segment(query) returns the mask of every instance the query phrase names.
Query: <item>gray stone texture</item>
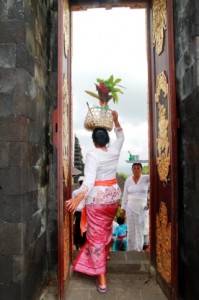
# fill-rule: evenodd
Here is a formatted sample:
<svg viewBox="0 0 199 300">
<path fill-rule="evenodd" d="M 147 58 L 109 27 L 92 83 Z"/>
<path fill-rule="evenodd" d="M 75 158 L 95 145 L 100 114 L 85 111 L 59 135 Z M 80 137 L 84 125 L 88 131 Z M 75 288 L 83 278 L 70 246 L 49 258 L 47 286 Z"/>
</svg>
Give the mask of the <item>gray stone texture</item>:
<svg viewBox="0 0 199 300">
<path fill-rule="evenodd" d="M 12 108 L 13 102 L 13 95 L 11 94 L 5 93 L 1 93 L 0 91 L 0 117 L 5 117 L 10 115 L 11 113 L 12 115 L 13 106 Z"/>
<path fill-rule="evenodd" d="M 0 280 L 1 284 L 10 284 L 12 282 L 13 270 L 13 256 L 8 254 L 4 255 L 0 255 L 0 271 L 1 269 L 0 276 Z"/>
<path fill-rule="evenodd" d="M 14 43 L 21 44 L 25 42 L 25 34 L 24 21 L 22 20 L 8 20 L 5 22 L 0 21 L 0 43 L 8 44 L 9 43 Z"/>
<path fill-rule="evenodd" d="M 198 65 L 199 56 L 198 52 L 199 46 L 198 42 L 199 34 L 198 28 L 199 22 L 199 2 L 195 0 L 191 2 L 187 0 L 181 1 L 175 0 L 174 12 L 175 38 L 176 69 L 177 97 L 177 102 L 180 121 L 179 138 L 179 229 L 179 280 L 180 284 L 179 289 L 181 299 L 199 299 L 199 288 L 197 279 L 199 275 L 198 267 L 199 261 L 197 254 L 199 250 L 198 236 L 199 228 L 198 224 L 199 204 L 198 180 L 199 158 L 199 101 L 199 63 Z"/>
<path fill-rule="evenodd" d="M 16 299 L 16 300 L 20 299 L 24 299 L 23 296 L 23 288 L 22 284 L 14 284 L 10 283 L 12 284 L 1 284 L 0 286 L 0 290 L 1 300 L 11 300 Z"/>
<path fill-rule="evenodd" d="M 7 44 L 3 45 L 0 45 L 0 68 L 14 68 L 16 65 L 16 44 Z"/>
<path fill-rule="evenodd" d="M 9 143 L 9 160 L 10 166 L 16 167 L 19 166 L 29 165 L 28 147 L 28 144 L 24 142 L 13 142 Z"/>
<path fill-rule="evenodd" d="M 24 256 L 22 255 L 14 255 L 13 258 L 13 281 L 14 283 L 18 283 L 23 282 L 24 278 Z"/>
<path fill-rule="evenodd" d="M 51 48 L 56 46 L 50 41 L 57 39 L 52 35 L 57 35 L 57 28 L 54 24 L 53 16 L 58 14 L 54 9 L 54 1 L 14 0 L 4 1 L 0 2 L 0 154 L 0 269 L 0 300 L 37 299 L 37 294 L 49 276 L 49 265 L 55 269 L 58 260 L 48 258 L 51 253 L 50 244 L 51 234 L 47 234 L 46 220 L 48 216 L 49 197 L 51 202 L 55 201 L 56 188 L 52 190 L 52 194 L 48 196 L 49 177 L 48 173 L 50 161 L 48 156 L 50 151 L 49 139 L 50 135 L 48 123 L 52 121 L 49 112 L 53 112 L 53 101 L 49 96 L 49 91 L 56 100 L 56 85 L 54 81 L 55 75 L 49 72 L 53 69 L 50 57 L 57 52 Z M 57 227 L 50 226 L 53 234 Z M 57 245 L 53 245 L 51 248 L 56 252 Z M 55 215 L 52 224 L 56 221 L 57 215 Z M 51 80 L 52 86 L 48 88 Z M 51 26 L 55 32 L 51 32 Z M 53 251 L 53 257 L 57 256 Z"/>
<path fill-rule="evenodd" d="M 17 116 L 19 117 L 12 116 L 14 117 L 8 116 L 10 117 L 1 117 L 0 120 L 0 141 L 3 142 L 21 142 L 28 141 L 28 119 L 23 116 Z"/>
<path fill-rule="evenodd" d="M 28 191 L 28 171 L 27 167 L 23 166 L 24 167 L 12 167 L 4 168 L 0 169 L 0 180 L 1 190 L 4 196 L 5 195 L 17 195 L 22 194 Z"/>
<path fill-rule="evenodd" d="M 22 0 L 18 0 L 16 1 L 7 1 L 7 8 L 8 12 L 7 14 L 8 20 L 13 20 L 11 19 L 18 20 L 23 20 L 24 18 L 24 1 Z"/>
<path fill-rule="evenodd" d="M 29 52 L 26 46 L 24 44 L 22 45 L 17 45 L 16 50 L 16 67 L 19 68 L 23 68 L 28 71 L 31 75 L 32 76 L 34 76 L 34 59 Z"/>
<path fill-rule="evenodd" d="M 0 255 L 7 255 L 22 254 L 24 249 L 24 242 L 23 238 L 24 238 L 25 225 L 22 223 L 8 223 L 4 222 L 3 224 L 1 221 L 0 226 L 0 241 L 1 239 L 0 248 Z"/>
<path fill-rule="evenodd" d="M 7 167 L 9 163 L 9 143 L 5 142 L 0 142 L 0 151 L 1 155 L 0 164 L 0 168 L 5 167 Z"/>
</svg>

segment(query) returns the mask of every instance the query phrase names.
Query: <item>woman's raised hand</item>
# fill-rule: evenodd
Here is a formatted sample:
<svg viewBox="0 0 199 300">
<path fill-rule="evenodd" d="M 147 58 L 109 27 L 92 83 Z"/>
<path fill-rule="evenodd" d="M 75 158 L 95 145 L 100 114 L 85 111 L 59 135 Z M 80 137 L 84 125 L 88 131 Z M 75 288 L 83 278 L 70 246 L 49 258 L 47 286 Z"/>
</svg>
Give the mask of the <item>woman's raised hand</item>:
<svg viewBox="0 0 199 300">
<path fill-rule="evenodd" d="M 112 111 L 112 115 L 114 123 L 116 123 L 114 122 L 118 120 L 118 113 L 116 111 Z"/>
<path fill-rule="evenodd" d="M 118 113 L 116 111 L 112 111 L 113 122 L 114 122 L 116 128 L 120 128 L 121 127 L 119 122 L 118 119 Z"/>
</svg>

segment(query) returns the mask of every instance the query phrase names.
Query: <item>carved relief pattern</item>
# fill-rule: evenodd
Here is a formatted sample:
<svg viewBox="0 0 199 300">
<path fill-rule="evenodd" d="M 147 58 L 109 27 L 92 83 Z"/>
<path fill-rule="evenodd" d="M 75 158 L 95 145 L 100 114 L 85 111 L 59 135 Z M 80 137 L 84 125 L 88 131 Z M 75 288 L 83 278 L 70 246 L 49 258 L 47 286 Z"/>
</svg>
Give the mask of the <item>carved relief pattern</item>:
<svg viewBox="0 0 199 300">
<path fill-rule="evenodd" d="M 158 76 L 157 79 L 157 83 L 155 96 L 155 100 L 157 104 L 158 110 L 158 123 L 157 144 L 157 157 L 156 161 L 158 170 L 159 177 L 161 181 L 167 182 L 167 177 L 168 177 L 170 161 L 169 140 L 169 135 L 168 131 L 169 127 L 169 123 L 167 113 L 167 109 L 165 105 L 160 103 L 160 100 L 161 90 L 165 99 L 168 95 L 168 85 L 167 78 L 165 72 L 161 72 Z"/>
<path fill-rule="evenodd" d="M 153 45 L 156 49 L 157 54 L 160 55 L 163 50 L 164 40 L 164 32 L 167 28 L 167 21 L 166 4 L 166 0 L 153 0 L 152 10 L 153 28 Z"/>
<path fill-rule="evenodd" d="M 68 168 L 69 170 L 68 161 L 69 163 L 68 156 L 68 149 L 67 149 L 69 137 L 68 114 L 68 104 L 69 100 L 68 87 L 68 82 L 67 77 L 68 76 L 64 75 L 63 82 L 63 119 L 62 123 L 63 129 L 63 178 L 65 186 L 67 186 L 68 176 Z M 64 223 L 64 279 L 66 279 L 68 273 L 70 260 L 69 262 L 70 257 L 69 252 L 70 251 L 69 244 L 70 246 L 69 239 L 69 227 L 70 229 L 69 223 L 69 219 L 68 214 L 65 214 Z"/>
<path fill-rule="evenodd" d="M 157 265 L 158 270 L 165 281 L 169 284 L 171 283 L 171 223 L 168 223 L 168 217 L 166 204 L 162 201 L 160 204 L 159 216 L 157 213 L 156 220 L 156 251 L 157 255 L 156 259 Z"/>
<path fill-rule="evenodd" d="M 63 150 L 63 179 L 65 187 L 66 188 L 68 181 L 69 160 L 68 156 L 69 134 L 69 126 L 68 121 L 69 123 L 68 110 L 69 101 L 68 80 L 66 72 L 63 76 L 63 101 L 62 105 L 63 113 L 62 125 L 63 143 L 62 142 L 63 147 L 62 152 Z M 68 213 L 65 213 L 64 218 L 63 241 L 64 239 L 64 279 L 66 279 L 68 273 L 70 262 L 70 228 L 69 224 L 70 220 Z M 64 43 L 63 48 L 64 46 L 65 63 L 66 61 L 68 53 L 70 40 L 70 24 L 69 20 L 70 16 L 69 13 L 68 0 L 63 0 L 63 25 Z"/>
<path fill-rule="evenodd" d="M 64 75 L 63 86 L 63 160 L 64 166 L 63 164 L 64 170 L 64 177 L 65 183 L 67 183 L 68 177 L 68 153 L 67 148 L 69 135 L 68 128 L 68 110 L 67 112 L 69 98 L 68 89 L 68 84 L 67 77 L 68 76 Z"/>
<path fill-rule="evenodd" d="M 128 8 L 130 6 L 132 8 L 145 8 L 146 6 L 146 2 L 144 1 L 140 3 L 134 3 L 126 5 Z"/>
<path fill-rule="evenodd" d="M 105 7 L 107 9 L 111 9 L 115 7 L 128 7 L 136 9 L 145 8 L 147 7 L 146 1 L 142 1 L 144 2 L 134 3 L 120 3 L 118 6 L 118 3 L 114 3 L 114 5 L 112 4 L 106 4 Z M 104 5 L 102 5 L 99 3 L 100 4 L 96 4 L 95 7 L 104 7 Z"/>
<path fill-rule="evenodd" d="M 67 53 L 69 48 L 70 40 L 69 36 L 70 32 L 70 30 L 69 13 L 68 1 L 65 0 L 64 2 L 63 19 L 63 23 L 64 39 L 64 49 L 65 57 L 67 57 Z"/>
<path fill-rule="evenodd" d="M 147 2 L 145 1 L 139 1 L 139 3 L 130 3 L 132 2 L 126 3 L 122 3 L 120 0 L 120 3 L 113 2 L 115 3 L 113 4 L 109 4 L 107 1 L 107 4 L 102 4 L 99 2 L 93 3 L 89 5 L 90 4 L 78 5 L 73 5 L 71 9 L 73 10 L 71 11 L 83 11 L 92 8 L 98 8 L 102 7 L 106 9 L 111 9 L 115 7 L 123 7 L 134 8 L 138 9 L 141 8 L 146 8 L 147 6 Z"/>
<path fill-rule="evenodd" d="M 63 230 L 64 242 L 64 281 L 67 277 L 70 264 L 70 251 L 69 234 L 69 229 L 70 227 L 68 214 L 65 214 L 64 219 L 64 226 Z"/>
<path fill-rule="evenodd" d="M 161 91 L 163 92 L 163 96 L 166 98 L 168 95 L 168 84 L 166 74 L 165 72 L 161 72 L 157 77 L 156 91 L 155 96 L 155 101 L 158 102 L 159 102 L 160 95 Z"/>
</svg>

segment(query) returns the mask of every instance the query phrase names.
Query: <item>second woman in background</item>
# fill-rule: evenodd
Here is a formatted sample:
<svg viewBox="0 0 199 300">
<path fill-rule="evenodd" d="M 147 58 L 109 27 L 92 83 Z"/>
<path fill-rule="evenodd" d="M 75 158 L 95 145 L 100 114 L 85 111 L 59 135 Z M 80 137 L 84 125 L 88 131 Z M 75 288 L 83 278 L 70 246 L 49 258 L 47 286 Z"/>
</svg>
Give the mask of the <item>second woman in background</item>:
<svg viewBox="0 0 199 300">
<path fill-rule="evenodd" d="M 132 175 L 126 181 L 124 186 L 124 190 L 122 200 L 122 205 L 121 207 L 123 216 L 126 216 L 127 220 L 128 231 L 127 238 L 128 251 L 133 250 L 142 251 L 144 243 L 144 234 L 145 223 L 147 204 L 147 196 L 149 185 L 149 175 L 142 175 L 142 163 L 134 163 L 132 166 Z"/>
</svg>

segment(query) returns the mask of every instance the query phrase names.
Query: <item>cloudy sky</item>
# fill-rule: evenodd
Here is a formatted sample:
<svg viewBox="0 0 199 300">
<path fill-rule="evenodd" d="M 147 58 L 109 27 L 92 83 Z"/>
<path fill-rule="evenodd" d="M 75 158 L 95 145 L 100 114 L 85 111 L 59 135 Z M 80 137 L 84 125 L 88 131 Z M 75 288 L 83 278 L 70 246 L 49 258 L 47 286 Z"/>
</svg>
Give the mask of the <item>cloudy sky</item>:
<svg viewBox="0 0 199 300">
<path fill-rule="evenodd" d="M 85 162 L 86 152 L 93 147 L 91 136 L 91 132 L 86 130 L 83 125 L 88 110 L 86 102 L 91 106 L 98 105 L 98 100 L 86 94 L 85 90 L 96 92 L 94 83 L 98 77 L 106 79 L 113 74 L 115 78 L 122 78 L 121 85 L 125 86 L 124 94 L 119 94 L 119 103 L 115 105 L 111 99 L 109 103 L 110 108 L 117 111 L 119 115 L 119 119 L 124 131 L 125 139 L 120 158 L 118 167 L 118 171 L 127 173 L 130 169 L 131 165 L 125 162 L 128 158 L 128 150 L 133 154 L 140 155 L 140 159 L 148 159 L 148 135 L 147 112 L 147 66 L 145 24 L 145 13 L 144 9 L 115 8 L 111 10 L 99 9 L 93 9 L 73 13 L 73 41 L 72 74 L 72 83 L 74 110 L 73 119 L 74 133 L 79 140 Z M 111 142 L 116 139 L 113 130 L 110 134 Z"/>
</svg>

